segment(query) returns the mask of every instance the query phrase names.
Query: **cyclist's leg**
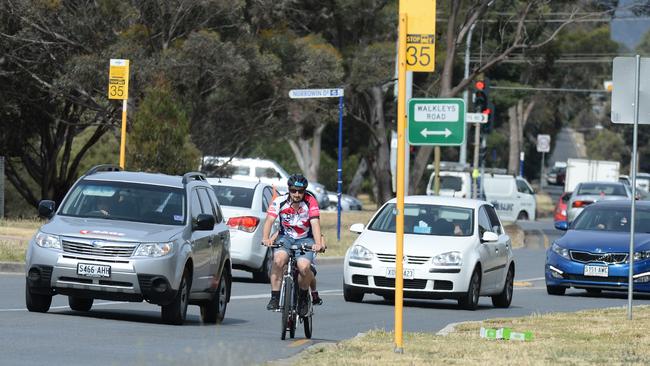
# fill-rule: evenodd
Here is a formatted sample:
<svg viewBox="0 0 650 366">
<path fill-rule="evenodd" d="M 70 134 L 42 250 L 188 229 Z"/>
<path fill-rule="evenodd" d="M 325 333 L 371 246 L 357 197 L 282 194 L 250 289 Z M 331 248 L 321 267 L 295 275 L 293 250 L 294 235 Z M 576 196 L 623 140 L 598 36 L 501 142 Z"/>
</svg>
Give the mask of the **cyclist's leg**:
<svg viewBox="0 0 650 366">
<path fill-rule="evenodd" d="M 278 308 L 279 306 L 280 288 L 282 280 L 284 266 L 286 266 L 289 257 L 287 249 L 284 247 L 274 248 L 273 263 L 271 273 L 271 299 L 267 307 L 268 310 L 273 310 Z M 278 243 L 284 243 L 284 236 L 280 236 L 277 240 Z"/>
<path fill-rule="evenodd" d="M 317 255 L 315 252 L 314 258 L 312 261 L 310 268 L 314 275 L 312 280 L 310 283 L 310 289 L 312 297 L 312 303 L 315 305 L 322 305 L 322 300 L 319 295 L 317 288 L 317 282 L 316 278 L 317 272 L 316 267 Z"/>
</svg>

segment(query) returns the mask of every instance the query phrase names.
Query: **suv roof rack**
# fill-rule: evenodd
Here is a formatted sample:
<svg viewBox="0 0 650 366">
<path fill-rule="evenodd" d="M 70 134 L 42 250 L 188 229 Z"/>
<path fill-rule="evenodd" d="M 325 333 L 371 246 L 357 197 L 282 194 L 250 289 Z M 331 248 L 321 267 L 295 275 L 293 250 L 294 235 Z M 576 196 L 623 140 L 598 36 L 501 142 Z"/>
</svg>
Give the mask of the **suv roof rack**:
<svg viewBox="0 0 650 366">
<path fill-rule="evenodd" d="M 183 175 L 182 183 L 185 185 L 194 180 L 195 181 L 206 181 L 206 175 L 200 172 L 188 172 Z"/>
<path fill-rule="evenodd" d="M 88 170 L 84 175 L 85 176 L 91 175 L 100 172 L 104 172 L 119 171 L 123 170 L 118 166 L 113 164 L 100 164 L 102 165 L 97 165 Z"/>
</svg>

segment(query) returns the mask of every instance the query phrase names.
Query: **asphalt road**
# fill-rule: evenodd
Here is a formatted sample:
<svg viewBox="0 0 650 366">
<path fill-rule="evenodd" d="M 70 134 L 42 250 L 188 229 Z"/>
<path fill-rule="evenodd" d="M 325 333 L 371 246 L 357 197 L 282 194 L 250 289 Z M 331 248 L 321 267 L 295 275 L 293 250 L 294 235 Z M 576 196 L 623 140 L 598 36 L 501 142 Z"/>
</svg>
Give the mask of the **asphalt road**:
<svg viewBox="0 0 650 366">
<path fill-rule="evenodd" d="M 267 285 L 252 283 L 247 273 L 237 271 L 232 296 L 223 325 L 201 325 L 197 306 L 190 306 L 188 324 L 181 326 L 164 325 L 161 321 L 158 307 L 144 303 L 128 303 L 97 301 L 89 313 L 71 312 L 64 296 L 55 296 L 50 312 L 43 314 L 26 312 L 24 301 L 24 278 L 22 274 L 0 273 L 0 343 L 2 347 L 0 364 L 40 365 L 44 364 L 93 365 L 154 364 L 231 365 L 252 364 L 289 357 L 317 342 L 331 342 L 353 337 L 359 333 L 378 328 L 392 330 L 394 323 L 394 308 L 380 297 L 367 294 L 363 304 L 345 303 L 341 293 L 342 272 L 341 265 L 319 265 L 319 288 L 325 301 L 324 305 L 316 309 L 313 340 L 303 339 L 303 330 L 299 327 L 294 340 L 280 341 L 280 314 L 266 311 L 269 289 Z M 455 301 L 448 300 L 434 301 L 406 300 L 404 310 L 404 331 L 437 332 L 450 323 L 491 318 L 524 316 L 535 313 L 568 312 L 583 309 L 619 306 L 626 306 L 626 293 L 605 293 L 601 297 L 588 296 L 585 291 L 569 290 L 566 296 L 550 296 L 546 294 L 543 278 L 544 247 L 561 233 L 553 230 L 551 220 L 521 224 L 530 236 L 527 248 L 515 250 L 517 270 L 516 281 L 522 282 L 515 289 L 512 306 L 508 309 L 494 309 L 489 298 L 481 298 L 480 305 L 476 311 L 457 310 Z M 650 301 L 650 297 L 635 300 L 634 304 L 644 304 Z"/>
</svg>

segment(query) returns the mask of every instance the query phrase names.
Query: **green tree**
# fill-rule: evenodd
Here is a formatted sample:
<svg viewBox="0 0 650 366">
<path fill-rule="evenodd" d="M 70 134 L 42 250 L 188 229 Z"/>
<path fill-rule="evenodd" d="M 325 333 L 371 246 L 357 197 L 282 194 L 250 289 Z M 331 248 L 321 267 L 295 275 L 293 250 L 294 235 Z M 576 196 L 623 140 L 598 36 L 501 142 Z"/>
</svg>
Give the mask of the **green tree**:
<svg viewBox="0 0 650 366">
<path fill-rule="evenodd" d="M 148 90 L 134 117 L 131 130 L 127 137 L 126 169 L 159 172 L 168 174 L 179 175 L 196 170 L 200 162 L 200 153 L 190 140 L 189 129 L 189 121 L 185 112 L 177 102 L 175 97 L 168 84 L 164 82 L 159 82 Z"/>
</svg>

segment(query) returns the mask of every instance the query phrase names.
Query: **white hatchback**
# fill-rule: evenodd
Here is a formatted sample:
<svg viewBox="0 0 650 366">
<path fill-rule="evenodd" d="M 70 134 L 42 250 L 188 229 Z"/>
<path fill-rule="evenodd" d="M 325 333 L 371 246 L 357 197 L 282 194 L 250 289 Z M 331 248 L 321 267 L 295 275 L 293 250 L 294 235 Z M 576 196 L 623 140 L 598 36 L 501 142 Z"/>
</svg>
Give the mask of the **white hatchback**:
<svg viewBox="0 0 650 366">
<path fill-rule="evenodd" d="M 272 251 L 262 245 L 262 232 L 267 210 L 273 198 L 272 186 L 265 183 L 222 178 L 208 178 L 208 183 L 213 187 L 229 229 L 230 233 L 232 267 L 252 272 L 254 281 L 263 282 L 269 282 L 270 271 L 272 264 Z"/>
<path fill-rule="evenodd" d="M 477 307 L 479 296 L 491 296 L 493 305 L 499 307 L 509 307 L 512 299 L 515 267 L 510 238 L 506 233 L 492 205 L 486 201 L 436 196 L 406 196 L 405 200 L 404 219 L 404 251 L 403 264 L 404 298 L 445 299 L 457 299 L 460 307 L 471 310 Z M 390 301 L 394 298 L 396 238 L 395 231 L 396 200 L 392 199 L 381 207 L 364 229 L 363 224 L 353 224 L 349 230 L 360 234 L 346 253 L 344 263 L 344 297 L 346 301 L 361 302 L 366 293 L 375 293 Z"/>
</svg>

